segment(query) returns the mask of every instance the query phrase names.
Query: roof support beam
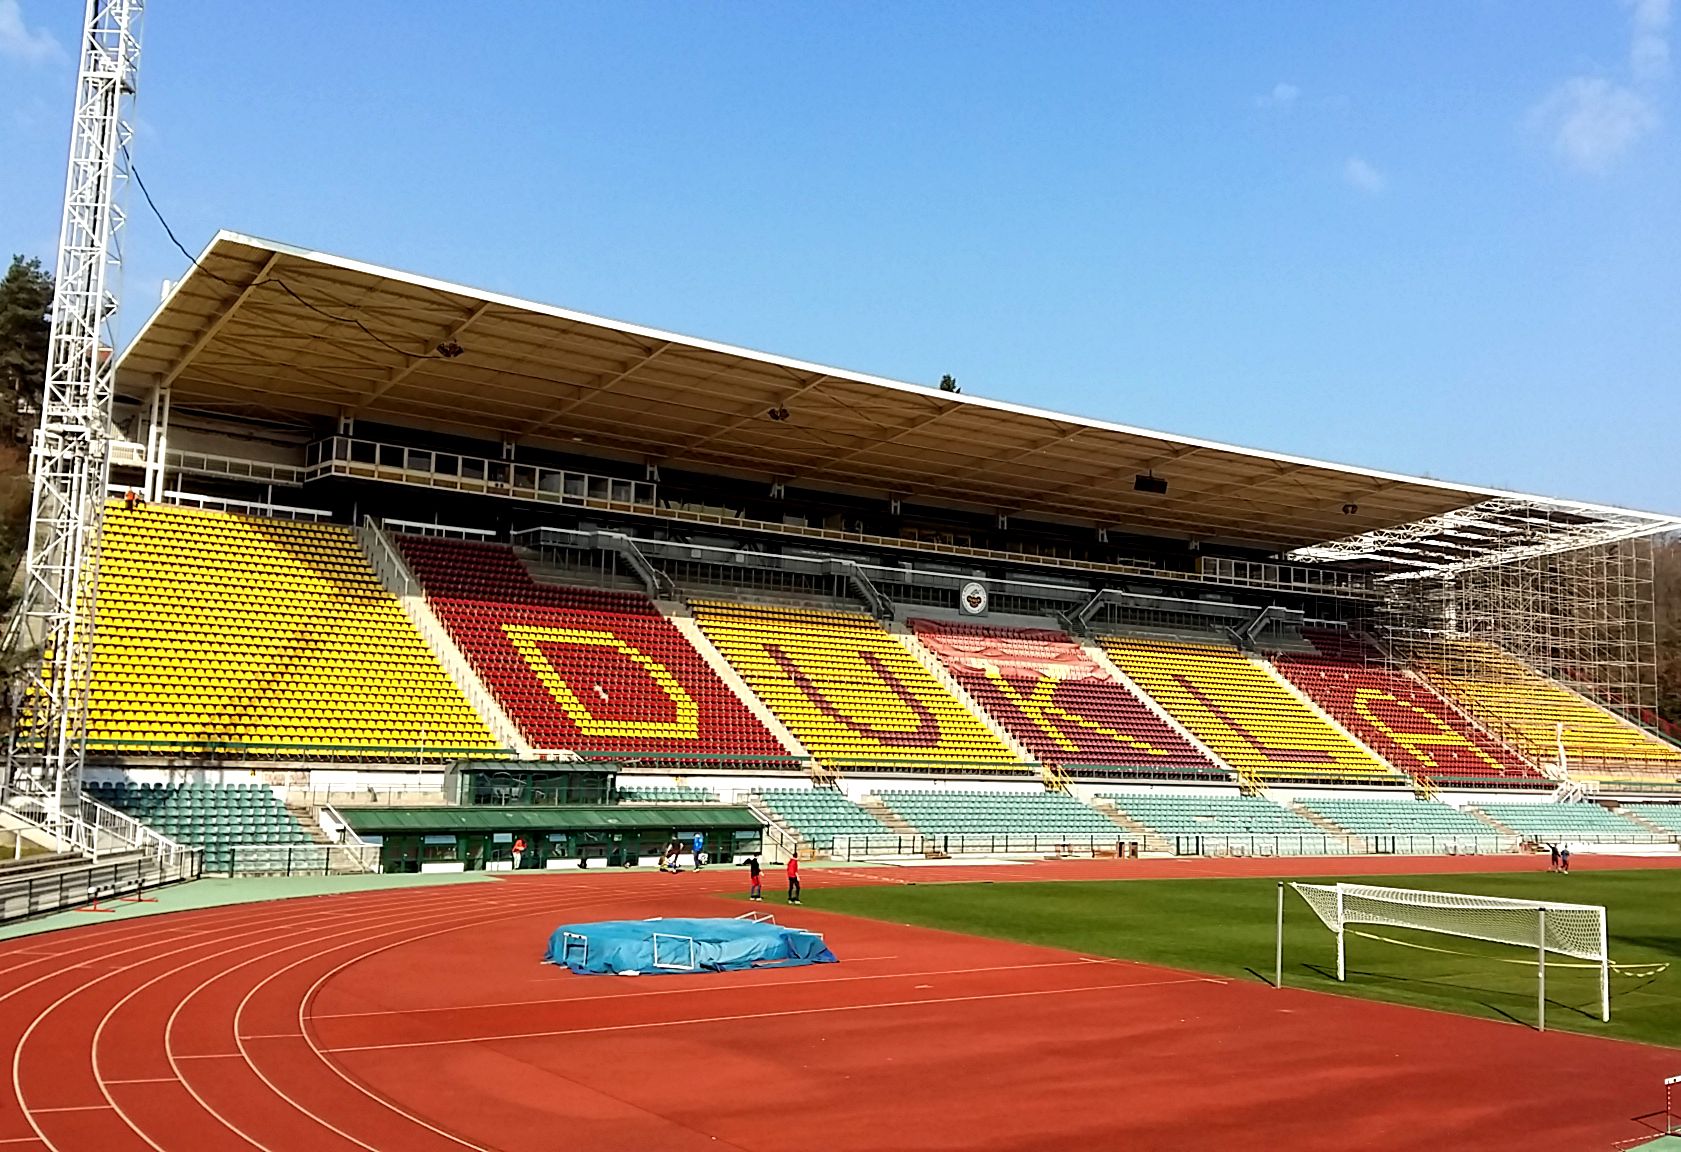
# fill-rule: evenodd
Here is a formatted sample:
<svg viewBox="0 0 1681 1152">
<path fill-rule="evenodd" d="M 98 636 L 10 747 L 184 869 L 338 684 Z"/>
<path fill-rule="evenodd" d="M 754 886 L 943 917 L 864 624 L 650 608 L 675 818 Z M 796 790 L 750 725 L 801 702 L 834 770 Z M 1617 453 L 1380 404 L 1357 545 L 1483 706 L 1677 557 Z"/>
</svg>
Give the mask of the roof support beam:
<svg viewBox="0 0 1681 1152">
<path fill-rule="evenodd" d="M 401 367 L 393 370 L 389 379 L 375 389 L 359 404 L 354 407 L 350 414 L 353 418 L 359 416 L 369 407 L 407 378 L 418 368 L 431 360 L 431 356 L 425 351 Z M 458 339 L 470 326 L 490 309 L 491 303 L 485 300 L 471 310 L 467 316 L 451 327 L 436 341 L 434 346 L 447 344 Z"/>
<path fill-rule="evenodd" d="M 196 356 L 216 337 L 260 284 L 264 281 L 279 259 L 280 252 L 271 252 L 250 282 L 222 310 L 216 318 L 182 354 L 175 364 L 162 377 L 155 386 L 167 389 L 191 364 Z"/>
<path fill-rule="evenodd" d="M 616 374 L 585 388 L 580 394 L 545 417 L 528 425 L 514 434 L 516 440 L 535 435 L 553 426 L 581 405 L 610 391 L 619 383 L 656 359 L 674 345 L 668 340 L 647 351 Z"/>
</svg>

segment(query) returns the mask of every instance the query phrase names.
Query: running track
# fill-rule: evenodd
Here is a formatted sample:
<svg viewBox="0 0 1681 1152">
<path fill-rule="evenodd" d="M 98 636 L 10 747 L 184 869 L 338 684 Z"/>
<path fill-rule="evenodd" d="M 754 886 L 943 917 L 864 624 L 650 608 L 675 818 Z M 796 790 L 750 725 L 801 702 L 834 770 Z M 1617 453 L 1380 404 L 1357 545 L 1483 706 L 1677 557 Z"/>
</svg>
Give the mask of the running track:
<svg viewBox="0 0 1681 1152">
<path fill-rule="evenodd" d="M 1643 1137 L 1661 1077 L 1681 1070 L 1681 1052 L 1255 985 L 803 910 L 778 909 L 783 920 L 822 930 L 844 962 L 835 966 L 637 980 L 577 978 L 536 961 L 555 923 L 595 917 L 735 913 L 714 894 L 740 887 L 738 874 L 530 876 L 494 883 L 357 893 L 176 913 L 0 943 L 0 1052 L 12 1052 L 10 1077 L 0 1074 L 0 1152 L 265 1149 L 274 1152 L 525 1150 L 874 1149 L 1201 1148 L 1606 1148 Z M 810 882 L 929 881 L 1272 871 L 1272 861 L 1141 862 L 812 872 Z M 1489 870 L 1495 859 L 1379 862 L 1383 870 Z M 1348 874 L 1363 862 L 1333 859 L 1325 870 Z"/>
</svg>

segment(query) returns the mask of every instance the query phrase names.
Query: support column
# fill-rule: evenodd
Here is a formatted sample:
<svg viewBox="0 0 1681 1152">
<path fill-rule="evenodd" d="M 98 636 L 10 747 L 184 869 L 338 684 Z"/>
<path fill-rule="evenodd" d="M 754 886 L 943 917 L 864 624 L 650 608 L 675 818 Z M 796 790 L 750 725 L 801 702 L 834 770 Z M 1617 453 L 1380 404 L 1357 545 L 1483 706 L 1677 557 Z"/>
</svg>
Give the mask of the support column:
<svg viewBox="0 0 1681 1152">
<path fill-rule="evenodd" d="M 154 384 L 149 400 L 149 412 L 146 444 L 145 479 L 143 485 L 143 495 L 148 502 L 161 502 L 165 491 L 168 447 L 168 427 L 171 405 L 171 388 L 166 384 Z"/>
</svg>

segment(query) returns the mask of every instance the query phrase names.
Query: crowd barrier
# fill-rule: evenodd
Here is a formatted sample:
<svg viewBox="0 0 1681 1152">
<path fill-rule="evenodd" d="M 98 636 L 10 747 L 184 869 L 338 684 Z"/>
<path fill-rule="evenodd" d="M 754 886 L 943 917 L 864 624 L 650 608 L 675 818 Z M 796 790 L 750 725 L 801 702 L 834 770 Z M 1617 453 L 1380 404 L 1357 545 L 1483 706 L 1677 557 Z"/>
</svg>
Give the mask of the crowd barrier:
<svg viewBox="0 0 1681 1152">
<path fill-rule="evenodd" d="M 1115 856 L 1135 853 L 1134 848 L 1140 845 L 1139 837 L 1123 834 L 1114 837 L 1082 835 L 1077 836 L 985 834 L 887 835 L 836 835 L 830 854 L 833 858 L 851 861 L 886 856 L 1029 855 Z"/>
<path fill-rule="evenodd" d="M 196 850 L 182 850 L 167 858 L 139 853 L 97 863 L 82 861 L 51 866 L 0 870 L 0 923 L 110 901 L 141 899 L 145 892 L 172 883 L 196 879 L 202 874 L 203 855 Z"/>
</svg>

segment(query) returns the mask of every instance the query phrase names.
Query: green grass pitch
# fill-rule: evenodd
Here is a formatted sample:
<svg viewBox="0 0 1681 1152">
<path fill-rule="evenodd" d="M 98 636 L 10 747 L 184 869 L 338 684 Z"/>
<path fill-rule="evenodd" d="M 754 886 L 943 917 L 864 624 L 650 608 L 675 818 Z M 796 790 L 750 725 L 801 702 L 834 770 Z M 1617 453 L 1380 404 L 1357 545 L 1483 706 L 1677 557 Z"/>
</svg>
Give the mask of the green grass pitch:
<svg viewBox="0 0 1681 1152">
<path fill-rule="evenodd" d="M 1276 878 L 1026 883 L 940 883 L 826 888 L 813 883 L 804 895 L 806 906 L 889 921 L 1013 940 L 1241 979 L 1270 982 L 1274 970 Z M 1557 876 L 1549 873 L 1345 878 L 1354 882 L 1605 905 L 1613 963 L 1671 962 L 1674 967 L 1652 976 L 1612 976 L 1612 1021 L 1605 1025 L 1598 1020 L 1598 970 L 1565 968 L 1566 958 L 1548 956 L 1546 1026 L 1681 1047 L 1681 870 L 1630 870 Z M 1347 941 L 1348 980 L 1335 981 L 1334 939 L 1295 893 L 1286 888 L 1285 985 L 1532 1024 L 1536 1014 L 1535 964 L 1533 951 L 1431 934 L 1376 928 L 1382 935 L 1455 951 L 1448 955 L 1350 935 Z"/>
</svg>

